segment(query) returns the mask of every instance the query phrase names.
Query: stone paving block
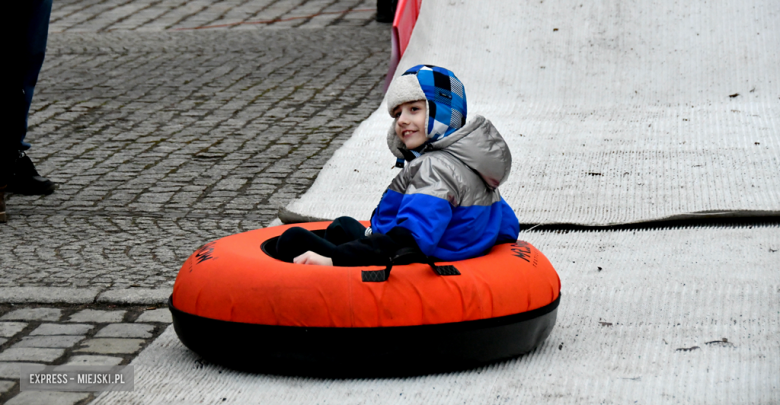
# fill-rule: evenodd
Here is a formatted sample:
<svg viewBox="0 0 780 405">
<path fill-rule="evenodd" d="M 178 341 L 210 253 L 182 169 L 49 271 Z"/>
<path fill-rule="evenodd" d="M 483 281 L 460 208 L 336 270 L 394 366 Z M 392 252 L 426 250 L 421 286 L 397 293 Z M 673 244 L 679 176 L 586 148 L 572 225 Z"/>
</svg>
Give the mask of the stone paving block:
<svg viewBox="0 0 780 405">
<path fill-rule="evenodd" d="M 14 310 L 0 317 L 0 320 L 46 321 L 56 321 L 60 318 L 62 310 L 55 308 L 19 308 L 21 309 Z"/>
<path fill-rule="evenodd" d="M 5 337 L 9 338 L 14 336 L 17 333 L 23 330 L 27 325 L 27 323 L 19 322 L 0 322 L 0 337 Z"/>
<path fill-rule="evenodd" d="M 38 363 L 31 363 L 23 362 L 25 363 L 15 362 L 0 362 L 0 378 L 7 379 L 20 379 L 20 366 L 28 366 L 32 365 L 39 366 L 42 368 L 46 366 L 46 365 Z"/>
<path fill-rule="evenodd" d="M 95 288 L 86 288 L 75 290 L 70 288 L 52 287 L 0 287 L 0 302 L 17 304 L 26 303 L 69 303 L 76 304 L 93 302 L 97 296 L 99 290 Z M 54 255 L 50 253 L 37 252 L 40 258 L 47 258 L 51 260 Z M 44 279 L 49 275 L 42 275 Z"/>
<path fill-rule="evenodd" d="M 4 393 L 10 390 L 16 383 L 17 382 L 13 381 L 0 380 L 0 393 Z"/>
<path fill-rule="evenodd" d="M 7 342 L 9 340 L 5 338 L 0 338 L 0 345 L 1 345 Z"/>
<path fill-rule="evenodd" d="M 118 365 L 122 362 L 123 358 L 119 357 L 112 356 L 94 355 L 75 355 L 70 357 L 64 365 L 75 365 L 98 366 L 111 366 Z"/>
<path fill-rule="evenodd" d="M 160 309 L 147 310 L 138 317 L 135 322 L 160 323 L 172 323 L 172 318 L 170 310 L 166 308 L 158 308 Z"/>
<path fill-rule="evenodd" d="M 109 337 L 126 338 L 150 338 L 154 329 L 154 325 L 134 323 L 121 323 L 117 324 L 111 324 L 107 325 L 97 332 L 95 336 L 97 338 Z"/>
<path fill-rule="evenodd" d="M 74 350 L 74 352 L 85 353 L 112 354 L 129 354 L 137 352 L 144 343 L 144 339 L 132 339 L 110 338 L 98 338 L 94 339 L 90 339 L 82 343 L 82 348 Z"/>
<path fill-rule="evenodd" d="M 72 347 L 85 338 L 85 336 L 74 336 L 61 335 L 57 336 L 31 336 L 25 337 L 20 341 L 13 345 L 12 348 L 29 348 L 33 347 L 44 348 L 68 348 Z"/>
<path fill-rule="evenodd" d="M 166 303 L 172 292 L 172 287 L 170 288 L 157 288 L 153 289 L 147 288 L 137 288 L 110 290 L 103 293 L 97 298 L 97 302 L 124 304 L 133 304 L 154 305 Z"/>
<path fill-rule="evenodd" d="M 65 350 L 60 348 L 8 348 L 0 353 L 0 362 L 14 362 L 19 361 L 42 362 L 51 362 L 62 356 L 65 352 Z"/>
<path fill-rule="evenodd" d="M 23 391 L 8 401 L 5 405 L 73 405 L 89 397 L 90 393 L 70 392 L 36 391 Z"/>
<path fill-rule="evenodd" d="M 70 316 L 67 322 L 80 322 L 103 323 L 121 322 L 126 312 L 125 310 L 102 310 L 84 309 Z"/>
<path fill-rule="evenodd" d="M 48 335 L 84 335 L 93 329 L 94 325 L 84 324 L 42 324 L 30 333 L 31 336 Z"/>
</svg>

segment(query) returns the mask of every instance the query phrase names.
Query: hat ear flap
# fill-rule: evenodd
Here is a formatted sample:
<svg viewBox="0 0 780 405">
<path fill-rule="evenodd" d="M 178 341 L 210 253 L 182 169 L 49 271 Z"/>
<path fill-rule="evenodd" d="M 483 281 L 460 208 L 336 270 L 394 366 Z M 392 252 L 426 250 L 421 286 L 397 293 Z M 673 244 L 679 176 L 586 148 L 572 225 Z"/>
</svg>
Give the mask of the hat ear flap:
<svg viewBox="0 0 780 405">
<path fill-rule="evenodd" d="M 405 148 L 405 146 L 395 133 L 395 126 L 396 120 L 394 120 L 389 129 L 387 136 L 387 143 L 388 147 L 393 155 L 400 159 L 404 159 L 404 155 L 401 151 L 402 148 Z"/>
</svg>

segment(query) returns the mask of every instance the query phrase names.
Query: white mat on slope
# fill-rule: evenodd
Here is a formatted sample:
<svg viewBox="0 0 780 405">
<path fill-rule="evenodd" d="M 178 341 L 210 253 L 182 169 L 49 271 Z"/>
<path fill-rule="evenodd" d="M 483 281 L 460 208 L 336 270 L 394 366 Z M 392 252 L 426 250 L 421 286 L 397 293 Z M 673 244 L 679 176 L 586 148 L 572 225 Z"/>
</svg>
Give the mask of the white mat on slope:
<svg viewBox="0 0 780 405">
<path fill-rule="evenodd" d="M 420 62 L 450 67 L 465 84 L 470 114 L 482 114 L 492 121 L 510 144 L 514 159 L 511 178 L 500 190 L 523 223 L 571 223 L 597 225 L 635 222 L 709 211 L 780 211 L 780 2 L 773 0 L 682 2 L 673 0 L 537 1 L 479 1 L 425 0 L 409 47 L 399 65 L 399 73 Z M 384 140 L 391 121 L 383 104 L 332 157 L 309 192 L 286 208 L 294 213 L 332 219 L 343 214 L 367 220 L 388 183 L 397 172 Z"/>
<path fill-rule="evenodd" d="M 402 379 L 333 380 L 285 377 L 241 373 L 198 362 L 199 357 L 182 346 L 171 327 L 135 359 L 135 391 L 104 393 L 94 404 L 355 404 L 477 404 L 500 403 L 590 404 L 594 403 L 687 404 L 761 404 L 780 403 L 780 274 L 777 264 L 780 253 L 780 226 L 735 228 L 693 228 L 645 231 L 523 233 L 521 237 L 541 249 L 559 270 L 563 289 L 557 324 L 548 340 L 540 348 L 521 358 L 472 371 Z"/>
</svg>

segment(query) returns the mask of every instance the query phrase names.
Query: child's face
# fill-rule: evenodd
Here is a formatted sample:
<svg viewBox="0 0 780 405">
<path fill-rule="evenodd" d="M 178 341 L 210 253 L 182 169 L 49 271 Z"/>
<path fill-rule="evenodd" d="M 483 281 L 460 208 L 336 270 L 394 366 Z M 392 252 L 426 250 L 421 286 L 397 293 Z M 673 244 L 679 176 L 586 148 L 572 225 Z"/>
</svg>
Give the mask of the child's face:
<svg viewBox="0 0 780 405">
<path fill-rule="evenodd" d="M 404 103 L 398 106 L 392 111 L 396 119 L 395 126 L 395 133 L 405 145 L 407 149 L 412 150 L 424 144 L 427 140 L 425 125 L 426 113 L 427 104 L 423 99 L 417 101 Z"/>
</svg>

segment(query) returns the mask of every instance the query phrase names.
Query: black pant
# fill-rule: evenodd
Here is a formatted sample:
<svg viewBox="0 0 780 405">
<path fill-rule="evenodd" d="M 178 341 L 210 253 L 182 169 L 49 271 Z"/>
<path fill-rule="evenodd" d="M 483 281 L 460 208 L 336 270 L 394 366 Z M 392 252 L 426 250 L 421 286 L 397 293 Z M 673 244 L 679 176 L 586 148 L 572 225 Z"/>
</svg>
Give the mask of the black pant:
<svg viewBox="0 0 780 405">
<path fill-rule="evenodd" d="M 24 0 L 3 4 L 6 14 L 12 16 L 4 22 L 0 30 L 3 40 L 0 50 L 5 62 L 3 75 L 0 79 L 0 124 L 2 128 L 0 135 L 0 152 L 11 151 L 15 154 L 30 147 L 24 140 L 27 129 L 27 117 L 35 88 L 45 55 L 52 0 Z"/>
<path fill-rule="evenodd" d="M 366 228 L 356 220 L 350 217 L 345 216 L 335 219 L 327 228 L 323 238 L 310 231 L 299 227 L 294 227 L 287 230 L 279 237 L 276 247 L 277 255 L 278 259 L 288 262 L 292 262 L 294 258 L 308 251 L 312 251 L 316 253 L 329 258 L 333 257 L 333 250 L 339 245 L 359 239 L 364 237 Z"/>
</svg>

